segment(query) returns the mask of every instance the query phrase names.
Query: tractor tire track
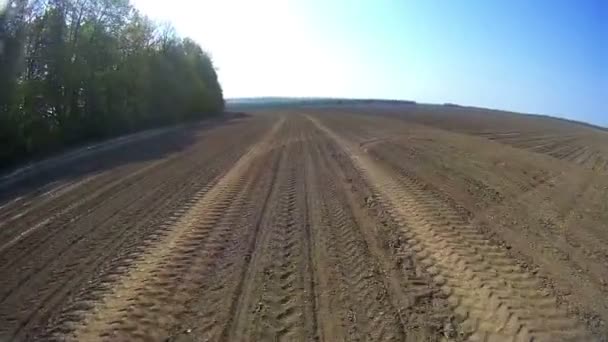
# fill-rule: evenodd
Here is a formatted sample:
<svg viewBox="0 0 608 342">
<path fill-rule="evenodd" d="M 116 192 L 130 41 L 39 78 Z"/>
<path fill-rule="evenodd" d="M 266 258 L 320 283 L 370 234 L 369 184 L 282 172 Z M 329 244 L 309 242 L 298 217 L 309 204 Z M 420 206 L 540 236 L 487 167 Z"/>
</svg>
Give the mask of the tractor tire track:
<svg viewBox="0 0 608 342">
<path fill-rule="evenodd" d="M 252 188 L 261 167 L 257 167 L 255 172 L 247 172 L 257 158 L 267 154 L 270 139 L 276 132 L 281 123 L 279 121 L 268 135 L 237 162 L 217 183 L 205 193 L 196 195 L 197 200 L 194 204 L 157 243 L 150 247 L 134 262 L 135 266 L 113 287 L 113 291 L 85 317 L 72 336 L 76 340 L 152 340 L 166 339 L 187 310 L 186 306 L 205 278 L 213 272 L 216 264 L 237 234 L 242 233 L 234 228 L 241 218 L 243 208 L 250 198 Z M 255 163 L 263 166 L 266 161 Z"/>
<path fill-rule="evenodd" d="M 401 323 L 398 310 L 394 307 L 389 299 L 389 291 L 385 288 L 379 268 L 368 250 L 366 241 L 361 234 L 357 223 L 344 205 L 347 201 L 339 195 L 335 181 L 337 177 L 334 173 L 326 169 L 329 160 L 322 160 L 318 150 L 308 162 L 311 182 L 315 182 L 310 191 L 318 199 L 310 203 L 311 225 L 315 227 L 315 233 L 318 252 L 317 258 L 318 268 L 324 270 L 321 275 L 319 292 L 332 295 L 326 295 L 320 301 L 324 311 L 321 315 L 328 318 L 320 331 L 326 332 L 325 340 L 372 341 L 392 341 L 404 339 L 404 327 Z M 329 322 L 339 322 L 340 324 L 329 324 Z"/>
<path fill-rule="evenodd" d="M 53 226 L 55 233 L 63 233 L 63 239 L 54 239 L 49 243 L 45 243 L 51 238 L 47 235 L 43 240 L 34 242 L 29 241 L 27 250 L 18 254 L 14 259 L 16 261 L 6 263 L 6 268 L 13 267 L 15 262 L 22 261 L 24 253 L 33 250 L 42 251 L 36 257 L 28 258 L 26 264 L 18 265 L 21 271 L 19 276 L 6 279 L 8 283 L 2 282 L 2 289 L 8 291 L 7 293 L 1 292 L 2 296 L 1 301 L 5 300 L 16 288 L 20 288 L 25 282 L 29 281 L 31 276 L 38 273 L 67 252 L 73 252 L 74 246 L 79 247 L 78 242 L 82 240 L 84 236 L 88 235 L 89 239 L 94 241 L 89 234 L 104 231 L 103 227 L 113 224 L 119 218 L 118 214 L 126 211 L 129 217 L 137 213 L 133 208 L 141 208 L 138 203 L 152 200 L 176 185 L 171 177 L 164 176 L 170 174 L 180 181 L 189 180 L 196 173 L 201 171 L 196 168 L 189 169 L 185 172 L 181 171 L 182 167 L 178 165 L 169 166 L 163 169 L 163 174 L 148 175 L 136 183 L 131 183 L 130 179 L 120 192 L 113 194 L 111 198 L 116 198 L 115 205 L 109 208 L 100 208 L 94 212 L 95 221 L 101 216 L 104 222 L 102 226 L 97 228 L 93 231 L 80 229 L 66 232 L 62 226 Z M 228 162 L 237 156 L 233 152 L 239 153 L 237 148 L 235 151 L 215 156 L 209 161 L 212 166 L 216 161 L 224 160 Z M 87 227 L 94 227 L 97 223 L 92 221 L 89 213 L 93 211 L 89 209 L 78 224 Z M 140 191 L 133 191 L 131 185 L 145 189 L 154 189 L 150 192 Z M 68 225 L 76 219 L 72 218 L 68 222 L 58 221 L 64 225 Z M 124 192 L 129 196 L 117 197 Z M 104 216 L 104 210 L 110 210 Z M 151 206 L 144 209 L 151 210 Z M 102 202 L 96 205 L 102 206 Z M 162 181 L 157 185 L 159 179 Z M 104 241 L 103 239 L 94 242 Z"/>
<path fill-rule="evenodd" d="M 285 130 L 278 134 L 270 149 L 268 158 L 257 160 L 251 169 L 264 168 L 261 175 L 253 183 L 255 188 L 250 196 L 243 198 L 240 222 L 234 226 L 239 227 L 238 235 L 232 237 L 233 243 L 229 244 L 224 254 L 217 258 L 217 265 L 214 269 L 201 284 L 201 288 L 196 299 L 189 305 L 187 311 L 177 327 L 173 329 L 172 338 L 177 340 L 186 339 L 192 334 L 206 341 L 214 341 L 225 340 L 235 312 L 238 298 L 243 288 L 247 269 L 260 236 L 262 217 L 270 203 L 271 194 L 275 191 L 276 180 L 285 156 L 285 149 L 283 143 L 288 137 Z M 253 199 L 261 199 L 259 202 Z"/>
<path fill-rule="evenodd" d="M 97 281 L 102 270 L 112 269 L 115 275 L 120 274 L 146 246 L 146 241 L 152 242 L 165 228 L 160 221 L 190 199 L 196 191 L 206 191 L 206 185 L 213 183 L 213 178 L 226 169 L 242 154 L 243 150 L 264 126 L 257 126 L 250 137 L 235 145 L 227 145 L 228 149 L 220 150 L 210 159 L 203 158 L 189 165 L 192 156 L 181 158 L 161 169 L 153 177 L 147 176 L 140 180 L 134 188 L 120 196 L 118 201 L 111 201 L 93 212 L 86 213 L 81 219 L 69 222 L 60 232 L 61 238 L 56 237 L 36 250 L 37 254 L 19 261 L 23 274 L 11 274 L 17 265 L 4 271 L 2 281 L 13 286 L 1 288 L 6 291 L 0 311 L 0 336 L 21 340 L 30 339 L 34 336 L 49 336 L 48 330 L 67 330 L 58 322 L 76 320 L 82 309 L 90 304 L 83 302 L 70 303 L 70 298 L 78 295 L 93 299 L 98 293 L 95 287 L 108 288 L 107 284 L 101 284 Z M 25 239 L 24 243 L 39 244 L 33 235 Z M 76 310 L 69 310 L 70 304 L 75 304 Z M 83 283 L 88 285 L 83 287 L 91 291 L 82 291 Z"/>
<path fill-rule="evenodd" d="M 564 310 L 558 307 L 555 299 L 540 293 L 538 281 L 524 271 L 499 248 L 491 244 L 478 230 L 471 226 L 451 207 L 411 176 L 392 172 L 383 168 L 338 135 L 326 127 L 316 119 L 310 119 L 341 146 L 374 188 L 380 201 L 394 219 L 399 222 L 408 247 L 415 251 L 419 263 L 425 265 L 428 272 L 434 275 L 434 280 L 446 294 L 455 312 L 464 320 L 463 325 L 472 340 L 503 340 L 507 339 L 553 341 L 569 340 L 573 341 L 590 340 L 589 336 L 577 321 L 569 317 Z"/>
<path fill-rule="evenodd" d="M 234 236 L 224 253 L 216 258 L 217 264 L 202 283 L 196 299 L 192 303 L 172 335 L 179 336 L 194 334 L 207 341 L 217 341 L 222 339 L 232 319 L 237 296 L 243 286 L 244 274 L 255 246 L 262 215 L 268 204 L 267 199 L 271 192 L 281 159 L 282 151 L 274 150 L 268 160 L 263 160 L 264 166 L 273 165 L 265 171 L 254 183 L 255 188 L 250 196 L 241 200 L 240 221 L 233 226 L 239 228 L 233 232 L 239 234 Z M 255 198 L 261 198 L 266 200 L 260 201 L 251 200 Z M 260 160 L 258 167 L 263 167 Z"/>
<path fill-rule="evenodd" d="M 32 251 L 37 249 L 63 231 L 63 227 L 91 213 L 97 214 L 98 209 L 108 202 L 135 191 L 134 189 L 144 181 L 153 182 L 158 179 L 166 178 L 167 168 L 172 168 L 176 176 L 184 175 L 184 171 L 192 171 L 191 167 L 183 171 L 177 166 L 191 158 L 191 154 L 182 154 L 153 162 L 143 166 L 129 166 L 103 175 L 96 181 L 81 187 L 51 202 L 49 210 L 41 207 L 34 211 L 32 217 L 25 217 L 10 228 L 14 231 L 21 231 L 18 235 L 0 247 L 1 263 L 5 268 L 12 268 L 14 262 L 21 260 Z M 210 160 L 218 159 L 231 152 L 224 150 L 211 151 Z M 254 130 L 245 136 L 244 140 L 252 139 Z M 33 236 L 21 244 L 18 243 L 29 235 Z M 192 154 L 199 155 L 200 150 L 193 150 Z"/>
<path fill-rule="evenodd" d="M 245 278 L 245 284 L 237 302 L 232 325 L 226 334 L 228 340 L 246 341 L 251 340 L 315 340 L 316 330 L 314 311 L 314 296 L 311 284 L 312 271 L 308 256 L 310 243 L 307 236 L 306 201 L 306 187 L 302 161 L 303 146 L 302 139 L 294 132 L 287 146 L 286 156 L 278 172 L 274 193 L 270 196 L 271 206 L 262 219 L 260 236 Z"/>
<path fill-rule="evenodd" d="M 354 234 L 361 236 L 362 253 L 369 255 L 368 262 L 377 270 L 378 280 L 382 280 L 387 293 L 386 297 L 392 307 L 397 310 L 402 333 L 400 340 L 413 341 L 435 341 L 439 340 L 460 341 L 462 337 L 459 333 L 458 324 L 454 319 L 446 298 L 439 287 L 435 285 L 430 274 L 426 272 L 415 262 L 414 253 L 404 242 L 399 230 L 399 225 L 387 215 L 361 174 L 354 166 L 349 158 L 325 133 L 318 131 L 319 135 L 316 139 L 321 145 L 322 165 L 329 165 L 333 175 L 327 179 L 340 181 L 335 183 L 338 189 L 337 196 L 342 202 L 347 217 L 354 227 L 359 227 Z"/>
</svg>

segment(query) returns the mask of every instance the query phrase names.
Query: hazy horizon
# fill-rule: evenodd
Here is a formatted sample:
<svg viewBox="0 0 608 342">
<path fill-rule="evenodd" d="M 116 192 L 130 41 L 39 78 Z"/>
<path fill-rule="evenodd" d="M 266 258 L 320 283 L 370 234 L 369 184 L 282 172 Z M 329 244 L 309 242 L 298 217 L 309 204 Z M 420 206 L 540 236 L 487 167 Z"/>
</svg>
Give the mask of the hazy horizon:
<svg viewBox="0 0 608 342">
<path fill-rule="evenodd" d="M 445 102 L 441 103 L 421 102 L 405 99 L 375 98 L 348 98 L 326 97 L 290 97 L 268 96 L 256 96 L 252 97 L 226 97 L 225 100 L 229 105 L 231 101 L 247 100 L 245 101 L 254 101 L 258 100 L 265 101 L 279 100 L 292 101 L 308 100 L 313 101 L 334 100 L 355 101 L 359 100 L 378 101 L 388 101 L 403 102 L 404 104 L 417 105 L 439 106 L 446 105 L 455 105 L 464 108 L 473 108 L 477 109 L 525 115 L 545 116 L 550 118 L 570 120 L 574 122 L 595 126 L 603 129 L 607 129 L 608 125 L 600 124 L 582 120 L 567 117 L 541 113 L 537 113 L 518 111 L 512 111 L 499 108 L 484 107 L 459 103 Z"/>
<path fill-rule="evenodd" d="M 387 0 L 356 2 L 288 1 L 268 0 L 254 3 L 236 0 L 218 2 L 175 0 L 170 7 L 158 0 L 134 0 L 134 6 L 155 20 L 171 21 L 180 35 L 191 37 L 210 53 L 217 67 L 226 98 L 253 97 L 295 97 L 400 99 L 426 103 L 455 103 L 463 105 L 561 117 L 608 126 L 608 41 L 608 4 L 599 0 L 572 2 L 567 1 L 451 2 L 403 2 Z"/>
</svg>

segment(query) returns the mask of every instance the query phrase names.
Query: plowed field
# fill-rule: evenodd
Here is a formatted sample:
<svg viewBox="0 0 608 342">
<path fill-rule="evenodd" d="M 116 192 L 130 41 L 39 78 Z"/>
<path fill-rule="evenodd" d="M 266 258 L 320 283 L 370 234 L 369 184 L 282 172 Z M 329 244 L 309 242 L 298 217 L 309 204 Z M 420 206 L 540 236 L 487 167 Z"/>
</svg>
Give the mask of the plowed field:
<svg viewBox="0 0 608 342">
<path fill-rule="evenodd" d="M 602 146 L 592 145 L 606 134 L 596 130 L 592 140 L 578 130 L 562 136 L 549 129 L 513 135 L 479 128 L 445 127 L 399 115 L 372 115 L 373 109 L 345 108 L 271 110 L 214 124 L 160 135 L 101 153 L 90 160 L 71 160 L 53 170 L 5 189 L 0 204 L 0 340 L 151 341 L 605 341 L 608 335 L 608 178 L 605 171 Z"/>
</svg>

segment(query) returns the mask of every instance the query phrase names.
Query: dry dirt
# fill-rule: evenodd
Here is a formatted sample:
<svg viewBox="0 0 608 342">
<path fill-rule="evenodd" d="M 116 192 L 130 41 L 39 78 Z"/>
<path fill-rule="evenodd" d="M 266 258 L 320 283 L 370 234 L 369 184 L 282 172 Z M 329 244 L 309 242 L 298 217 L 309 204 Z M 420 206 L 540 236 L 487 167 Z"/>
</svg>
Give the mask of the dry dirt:
<svg viewBox="0 0 608 342">
<path fill-rule="evenodd" d="M 0 204 L 0 340 L 151 341 L 607 341 L 608 329 L 608 132 L 550 119 L 503 114 L 485 116 L 449 108 L 387 107 L 369 105 L 273 110 L 212 125 L 175 132 L 99 155 L 84 165 L 72 165 L 3 191 Z"/>
</svg>

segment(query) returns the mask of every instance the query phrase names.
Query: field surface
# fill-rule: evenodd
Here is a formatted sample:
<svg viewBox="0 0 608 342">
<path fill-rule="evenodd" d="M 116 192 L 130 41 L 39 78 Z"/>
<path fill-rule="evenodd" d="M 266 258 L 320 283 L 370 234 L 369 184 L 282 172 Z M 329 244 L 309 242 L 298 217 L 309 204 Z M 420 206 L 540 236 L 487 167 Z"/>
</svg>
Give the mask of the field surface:
<svg viewBox="0 0 608 342">
<path fill-rule="evenodd" d="M 439 106 L 369 104 L 276 108 L 197 126 L 170 130 L 41 170 L 35 177 L 4 186 L 0 194 L 0 341 L 56 340 L 93 341 L 608 341 L 608 131 L 549 118 Z"/>
</svg>

